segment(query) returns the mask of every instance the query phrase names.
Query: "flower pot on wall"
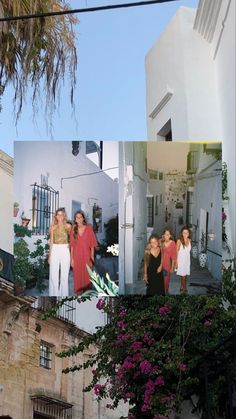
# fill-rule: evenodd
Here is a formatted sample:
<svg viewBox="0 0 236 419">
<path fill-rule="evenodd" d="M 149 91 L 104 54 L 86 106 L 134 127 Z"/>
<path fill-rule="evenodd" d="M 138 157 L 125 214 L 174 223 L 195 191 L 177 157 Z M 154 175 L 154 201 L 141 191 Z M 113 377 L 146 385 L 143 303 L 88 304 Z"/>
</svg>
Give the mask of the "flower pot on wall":
<svg viewBox="0 0 236 419">
<path fill-rule="evenodd" d="M 14 202 L 13 212 L 13 216 L 16 217 L 17 217 L 17 215 L 19 211 L 19 203 L 18 202 Z"/>
<path fill-rule="evenodd" d="M 206 266 L 207 260 L 207 253 L 201 252 L 199 255 L 199 261 L 200 267 L 204 268 Z"/>
</svg>

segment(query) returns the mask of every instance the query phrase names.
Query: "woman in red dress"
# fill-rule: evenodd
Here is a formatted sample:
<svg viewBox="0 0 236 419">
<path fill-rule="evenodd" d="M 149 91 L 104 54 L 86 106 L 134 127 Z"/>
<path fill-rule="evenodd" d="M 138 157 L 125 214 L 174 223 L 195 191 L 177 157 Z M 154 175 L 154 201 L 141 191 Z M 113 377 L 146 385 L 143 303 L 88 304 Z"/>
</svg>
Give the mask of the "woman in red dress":
<svg viewBox="0 0 236 419">
<path fill-rule="evenodd" d="M 175 241 L 173 240 L 171 231 L 169 229 L 165 229 L 163 233 L 162 240 L 163 265 L 162 266 L 164 279 L 165 293 L 168 294 L 170 281 L 170 275 L 173 271 L 175 267 L 177 256 L 177 250 Z"/>
<path fill-rule="evenodd" d="M 91 284 L 88 271 L 86 265 L 87 265 L 91 268 L 94 263 L 94 249 L 97 245 L 97 240 L 91 225 L 87 224 L 84 212 L 80 210 L 75 213 L 73 227 L 70 235 L 71 257 L 71 265 L 73 269 L 74 277 L 74 290 L 76 294 L 80 293 L 89 288 Z"/>
</svg>

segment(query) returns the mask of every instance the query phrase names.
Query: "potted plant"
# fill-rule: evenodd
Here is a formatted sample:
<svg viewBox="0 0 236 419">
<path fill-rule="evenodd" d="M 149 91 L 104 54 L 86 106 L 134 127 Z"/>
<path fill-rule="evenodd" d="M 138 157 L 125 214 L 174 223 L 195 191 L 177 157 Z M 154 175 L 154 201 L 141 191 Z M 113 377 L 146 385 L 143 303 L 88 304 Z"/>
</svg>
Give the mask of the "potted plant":
<svg viewBox="0 0 236 419">
<path fill-rule="evenodd" d="M 22 226 L 27 227 L 28 225 L 31 220 L 31 219 L 26 216 L 25 215 L 24 211 L 23 211 L 21 216 Z"/>
<path fill-rule="evenodd" d="M 201 249 L 201 250 L 199 254 L 199 261 L 200 267 L 204 268 L 206 265 L 207 259 L 206 242 L 206 235 L 205 235 L 202 230 L 200 243 Z"/>
<path fill-rule="evenodd" d="M 14 218 L 15 216 L 16 218 L 19 211 L 19 203 L 18 202 L 14 202 L 13 214 Z"/>
<path fill-rule="evenodd" d="M 14 224 L 14 232 L 16 237 L 21 238 L 22 238 L 26 236 L 31 237 L 32 231 L 27 228 L 27 227 L 22 225 Z"/>
</svg>

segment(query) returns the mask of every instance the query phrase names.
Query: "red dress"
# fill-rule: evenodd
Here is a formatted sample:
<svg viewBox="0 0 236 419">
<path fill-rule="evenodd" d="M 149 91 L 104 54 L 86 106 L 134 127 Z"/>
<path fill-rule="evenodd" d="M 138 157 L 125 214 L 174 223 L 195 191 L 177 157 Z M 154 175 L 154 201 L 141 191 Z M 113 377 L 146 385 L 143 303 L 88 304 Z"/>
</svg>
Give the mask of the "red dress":
<svg viewBox="0 0 236 419">
<path fill-rule="evenodd" d="M 73 251 L 73 255 L 74 265 L 73 269 L 74 277 L 74 288 L 75 294 L 82 290 L 85 290 L 89 288 L 91 284 L 89 274 L 87 269 L 86 264 L 90 267 L 92 267 L 91 254 L 91 248 L 96 247 L 98 243 L 96 237 L 94 233 L 91 225 L 86 225 L 81 236 L 78 231 L 76 239 L 74 237 L 74 233 L 72 229 L 70 236 L 70 244 Z"/>
<path fill-rule="evenodd" d="M 176 260 L 177 256 L 177 252 L 176 243 L 173 241 L 171 241 L 167 248 L 164 244 L 164 242 L 162 247 L 163 261 L 163 270 L 167 272 L 166 276 L 164 273 L 164 278 L 165 292 L 168 292 L 169 288 L 170 277 L 170 273 L 172 261 L 173 260 L 177 261 Z"/>
</svg>

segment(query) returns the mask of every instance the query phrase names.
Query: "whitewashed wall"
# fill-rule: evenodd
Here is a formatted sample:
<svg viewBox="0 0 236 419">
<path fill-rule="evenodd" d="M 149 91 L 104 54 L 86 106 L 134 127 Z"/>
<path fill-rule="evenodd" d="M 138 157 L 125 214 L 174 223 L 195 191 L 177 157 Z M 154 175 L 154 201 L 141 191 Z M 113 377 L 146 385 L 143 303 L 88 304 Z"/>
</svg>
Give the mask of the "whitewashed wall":
<svg viewBox="0 0 236 419">
<path fill-rule="evenodd" d="M 202 153 L 201 154 L 198 171 L 195 177 L 195 181 L 193 199 L 193 224 L 198 225 L 197 236 L 198 240 L 201 240 L 200 221 L 200 217 L 201 209 L 209 213 L 208 224 L 208 232 L 213 232 L 215 236 L 213 240 L 208 240 L 208 248 L 212 251 L 222 256 L 222 230 L 221 215 L 222 207 L 221 196 L 222 192 L 221 183 L 221 172 L 219 171 L 221 167 L 221 161 L 215 161 L 213 157 Z M 207 266 L 209 270 L 216 279 L 221 279 L 221 265 L 222 261 L 220 257 L 211 252 L 207 252 L 208 257 Z"/>
<path fill-rule="evenodd" d="M 212 62 L 209 57 L 209 48 L 199 36 L 193 30 L 193 25 L 196 11 L 192 9 L 181 7 L 146 56 L 146 79 L 147 125 L 148 139 L 158 139 L 157 134 L 169 119 L 171 119 L 172 129 L 172 135 L 175 140 L 197 140 L 201 139 L 210 140 L 214 140 L 219 137 L 219 111 L 217 104 L 215 86 L 215 75 Z M 149 117 L 161 101 L 169 90 L 172 94 L 169 100 L 160 110 L 154 118 Z"/>
<path fill-rule="evenodd" d="M 146 143 L 142 142 L 121 142 L 119 150 L 119 222 L 119 246 L 120 250 L 119 255 L 119 269 L 120 293 L 132 291 L 132 284 L 137 280 L 138 274 L 147 240 L 146 225 L 146 201 L 147 175 L 145 170 L 146 148 Z"/>
<path fill-rule="evenodd" d="M 0 248 L 5 251 L 13 254 L 13 202 L 14 204 L 13 195 L 13 159 L 4 152 L 0 150 Z"/>
<path fill-rule="evenodd" d="M 197 11 L 193 9 L 180 8 L 146 56 L 146 97 L 147 119 L 147 134 L 149 140 L 162 139 L 156 135 L 170 118 L 172 125 L 172 136 L 174 140 L 209 141 L 223 141 L 223 160 L 228 164 L 228 179 L 230 200 L 228 204 L 228 219 L 232 236 L 232 248 L 236 251 L 236 234 L 235 215 L 236 195 L 235 186 L 236 181 L 235 160 L 236 148 L 235 122 L 235 1 L 229 0 L 221 1 L 199 0 Z"/>
</svg>

